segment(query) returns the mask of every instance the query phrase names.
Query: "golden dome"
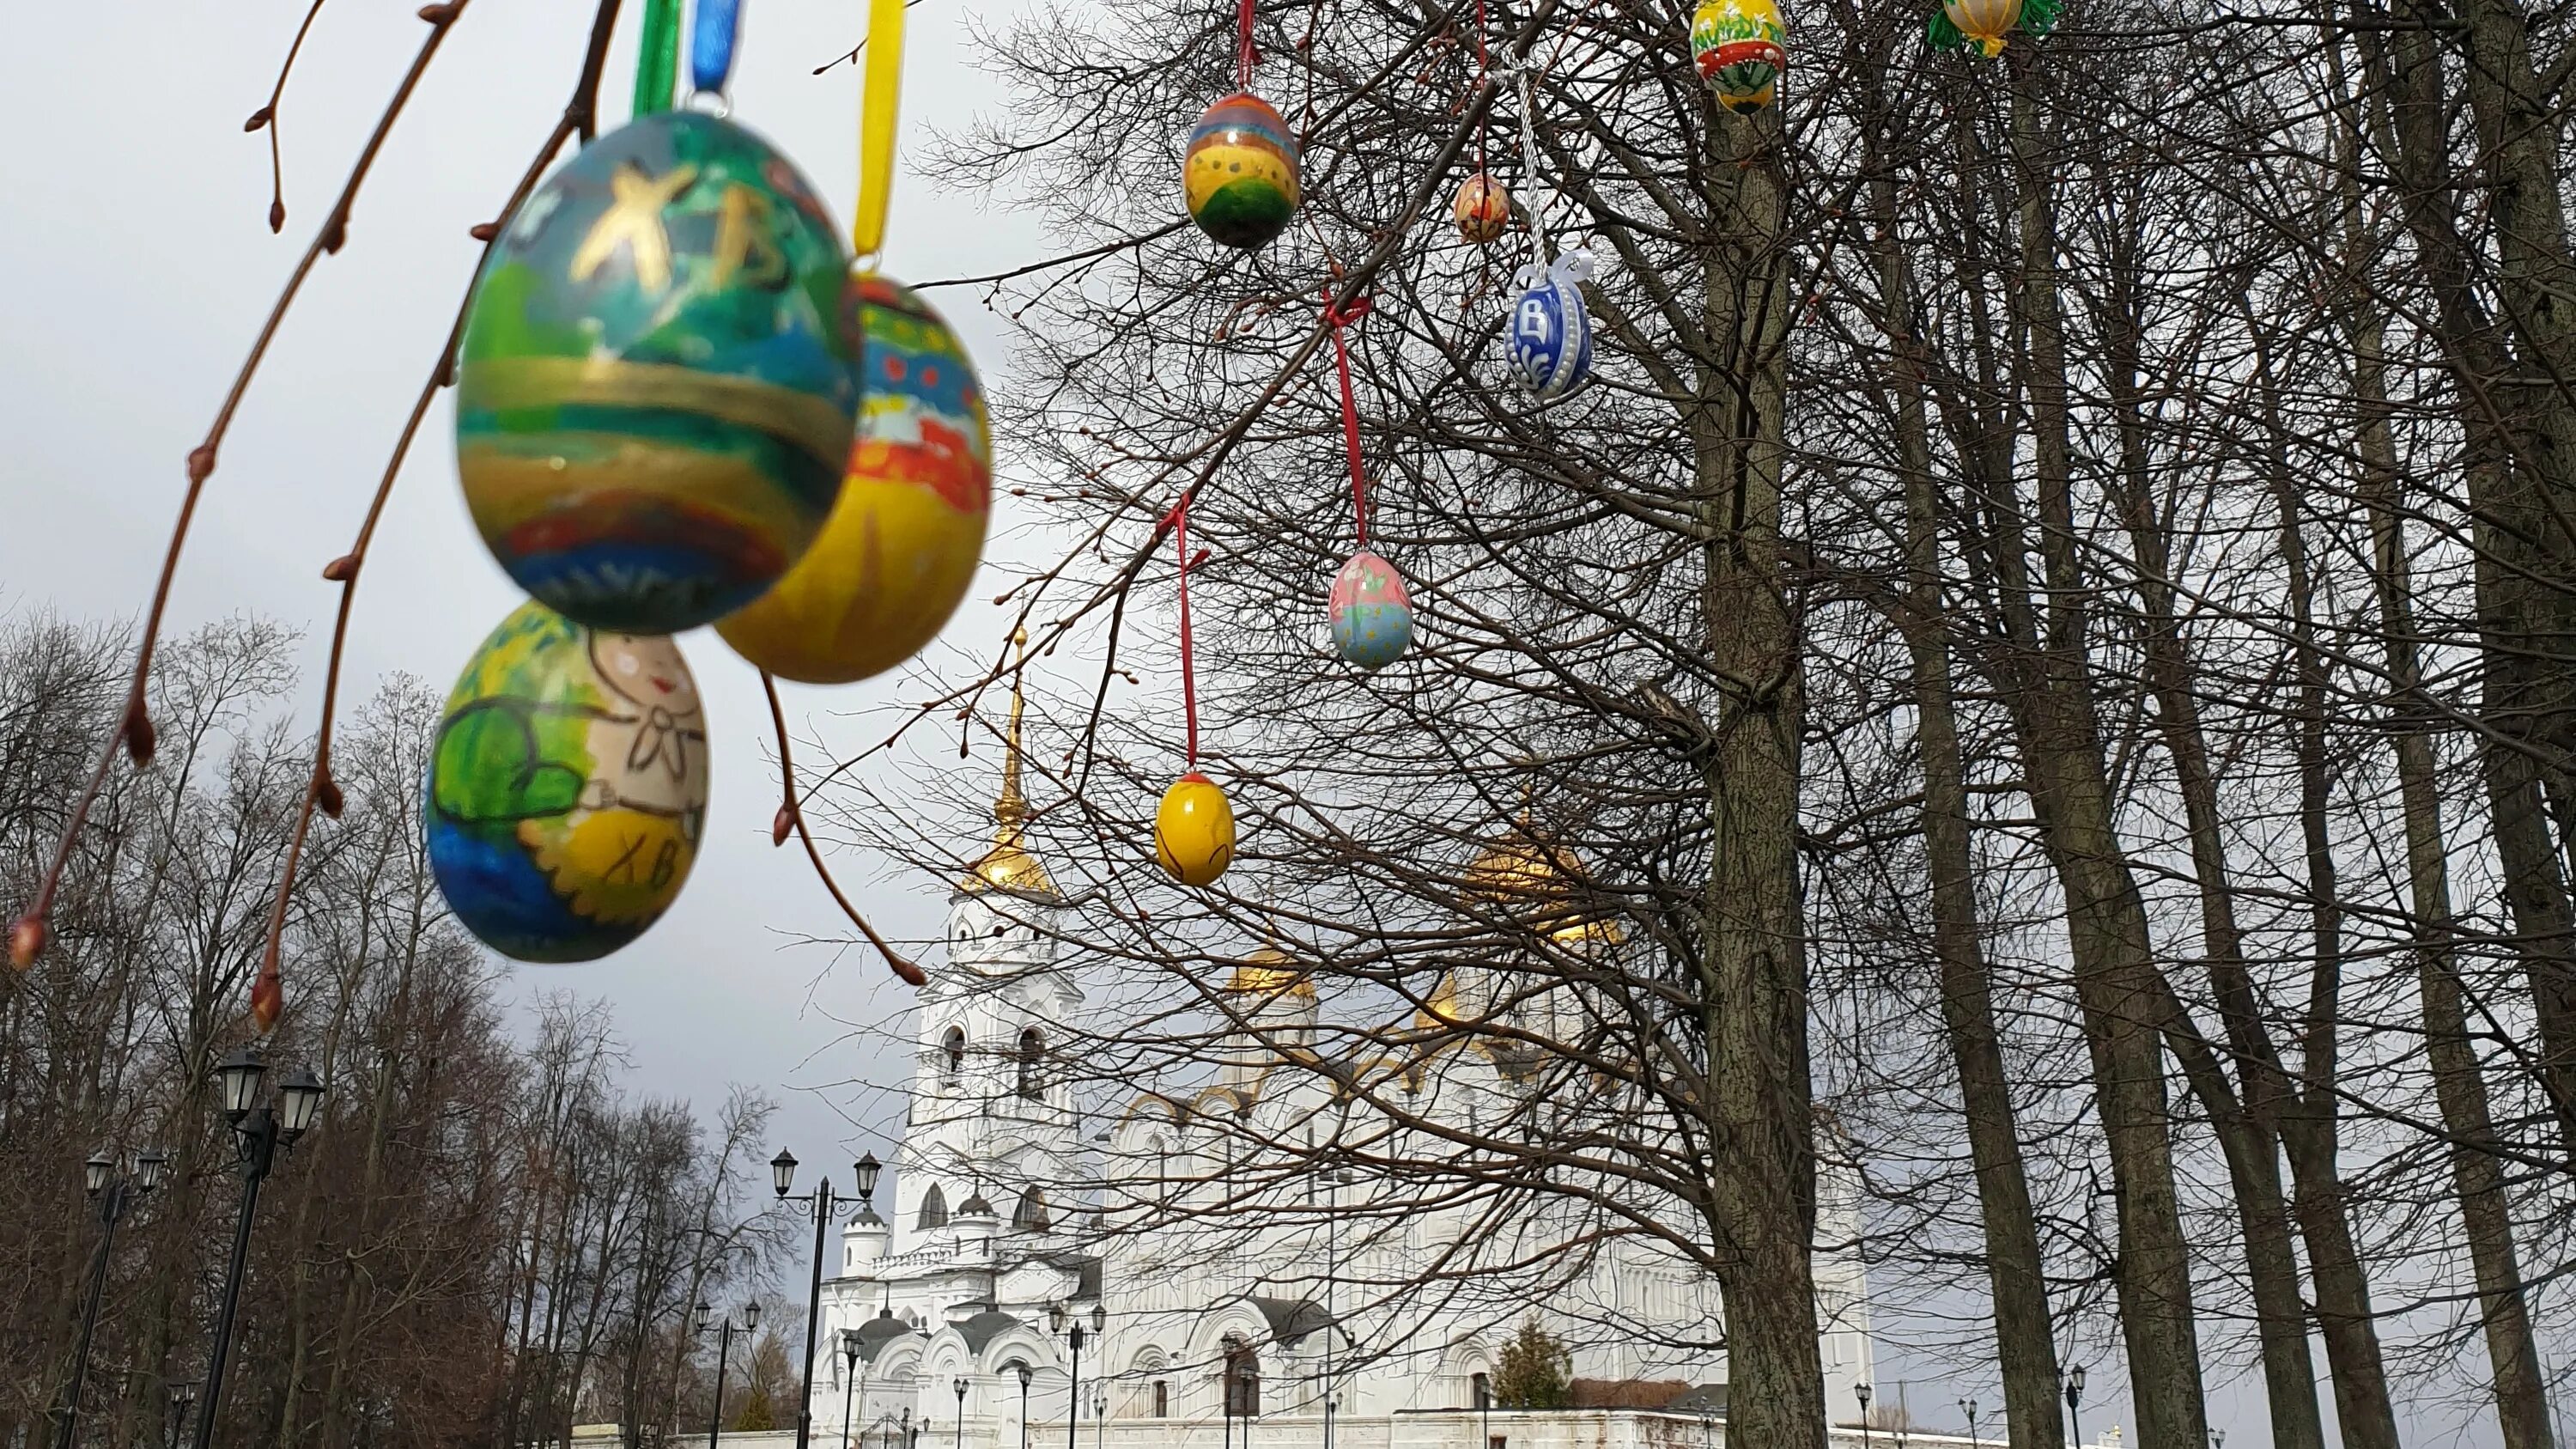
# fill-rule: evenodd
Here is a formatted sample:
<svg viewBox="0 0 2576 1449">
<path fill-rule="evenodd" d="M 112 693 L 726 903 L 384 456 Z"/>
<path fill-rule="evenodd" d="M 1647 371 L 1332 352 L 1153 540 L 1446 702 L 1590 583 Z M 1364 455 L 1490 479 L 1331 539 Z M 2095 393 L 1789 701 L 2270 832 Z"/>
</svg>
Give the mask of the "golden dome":
<svg viewBox="0 0 2576 1449">
<path fill-rule="evenodd" d="M 1532 927 L 1560 944 L 1617 944 L 1624 936 L 1615 920 L 1587 915 L 1575 899 L 1590 873 L 1580 854 L 1568 846 L 1534 840 L 1525 818 L 1479 854 L 1464 872 L 1464 893 L 1469 900 L 1520 909 Z"/>
<path fill-rule="evenodd" d="M 1238 964 L 1224 987 L 1227 991 L 1269 996 L 1284 994 L 1310 999 L 1318 994 L 1310 976 L 1296 966 L 1288 955 L 1274 946 L 1264 946 Z"/>
<path fill-rule="evenodd" d="M 1462 1019 L 1458 1002 L 1458 989 L 1454 971 L 1445 971 L 1415 1015 L 1412 1024 L 1417 1030 L 1431 1031 L 1459 1024 Z"/>
<path fill-rule="evenodd" d="M 1030 812 L 1022 787 L 1022 728 L 1025 705 L 1015 666 L 1002 785 L 994 807 L 996 827 L 992 845 L 959 885 L 967 893 L 994 888 L 1035 895 L 1054 896 L 1057 891 L 1043 866 L 1025 848 L 1025 825 Z M 1014 631 L 1013 640 L 1024 666 L 1027 634 L 1023 627 Z"/>
</svg>

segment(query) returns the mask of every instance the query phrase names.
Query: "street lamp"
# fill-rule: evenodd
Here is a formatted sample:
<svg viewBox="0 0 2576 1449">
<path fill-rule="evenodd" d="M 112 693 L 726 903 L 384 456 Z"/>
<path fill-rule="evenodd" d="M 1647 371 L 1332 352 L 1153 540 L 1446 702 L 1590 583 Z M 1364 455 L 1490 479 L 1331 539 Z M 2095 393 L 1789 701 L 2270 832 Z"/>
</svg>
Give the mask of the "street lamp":
<svg viewBox="0 0 2576 1449">
<path fill-rule="evenodd" d="M 2086 1376 L 2084 1367 L 2078 1364 L 2068 1373 L 2065 1383 L 2065 1397 L 2069 1409 L 2074 1445 L 2081 1447 L 2080 1406 Z"/>
<path fill-rule="evenodd" d="M 957 1449 L 963 1449 L 963 1405 L 968 1385 L 964 1377 L 960 1376 L 953 1379 L 952 1384 L 957 1399 L 956 1434 Z"/>
<path fill-rule="evenodd" d="M 175 1381 L 168 1385 L 168 1438 L 174 1449 L 186 1423 L 189 1409 L 198 1395 L 199 1387 L 197 1381 Z"/>
<path fill-rule="evenodd" d="M 245 1045 L 224 1058 L 215 1068 L 220 1104 L 235 1135 L 236 1170 L 243 1180 L 236 1228 L 200 1402 L 194 1438 L 195 1449 L 210 1449 L 219 1408 L 246 1257 L 260 1189 L 281 1146 L 288 1148 L 314 1124 L 327 1088 L 307 1066 L 291 1066 L 281 1076 L 268 1106 L 255 1105 L 267 1066 L 256 1051 Z"/>
<path fill-rule="evenodd" d="M 1871 1386 L 1865 1381 L 1854 1384 L 1854 1392 L 1860 1408 L 1860 1423 L 1865 1449 L 1870 1442 L 1869 1408 L 1872 1396 Z"/>
<path fill-rule="evenodd" d="M 840 1334 L 841 1347 L 847 1366 L 844 1377 L 845 1397 L 844 1449 L 850 1445 L 851 1410 L 856 1400 L 864 1395 L 860 1334 L 855 1328 L 844 1328 Z"/>
<path fill-rule="evenodd" d="M 1028 1398 L 1033 1376 L 1033 1367 L 1024 1360 L 1014 1365 L 1020 1386 L 1020 1427 L 1021 1449 L 1028 1449 Z"/>
<path fill-rule="evenodd" d="M 736 1329 L 733 1320 L 729 1317 L 723 1321 L 719 1333 L 719 1360 L 714 1402 L 708 1434 L 709 1449 L 716 1449 L 721 1422 L 727 1370 L 729 1363 L 729 1340 Z M 741 1331 L 748 1335 L 756 1329 L 760 1314 L 759 1303 L 752 1301 L 746 1303 L 741 1311 Z M 702 1300 L 695 1309 L 695 1329 L 700 1335 L 705 1332 L 713 1310 L 711 1305 Z"/>
<path fill-rule="evenodd" d="M 1067 1329 L 1067 1320 L 1073 1318 L 1066 1304 L 1058 1303 L 1050 1307 L 1050 1324 L 1060 1331 L 1066 1331 L 1070 1352 L 1068 1397 L 1067 1449 L 1076 1449 L 1076 1426 L 1081 1402 L 1079 1377 L 1080 1357 L 1085 1340 L 1084 1325 L 1076 1318 Z M 1090 1314 L 1091 1331 L 1095 1336 L 1105 1331 L 1106 1313 L 1104 1304 L 1095 1301 Z"/>
<path fill-rule="evenodd" d="M 822 1281 L 826 1234 L 837 1200 L 827 1176 L 811 1193 L 794 1195 L 794 1200 L 811 1205 L 815 1231 L 809 1290 L 807 1326 L 802 1379 L 803 1385 L 797 1421 L 796 1449 L 809 1449 L 812 1399 L 812 1376 L 817 1355 L 820 1286 Z M 780 1201 L 790 1201 L 797 1161 L 790 1151 L 782 1150 L 771 1162 L 774 1192 Z M 881 1166 L 871 1152 L 853 1165 L 862 1206 L 870 1204 Z"/>
<path fill-rule="evenodd" d="M 84 1162 L 85 1194 L 95 1202 L 102 1233 L 94 1254 L 71 1378 L 60 1416 L 57 1442 L 61 1449 L 70 1449 L 75 1440 L 77 1418 L 83 1398 L 90 1348 L 118 1224 L 135 1198 L 153 1191 L 158 1185 L 167 1156 L 159 1148 L 148 1149 L 127 1159 L 125 1174 L 118 1174 L 116 1160 L 103 1147 Z"/>
<path fill-rule="evenodd" d="M 1968 1423 L 1969 1437 L 1972 1444 L 1977 1443 L 1977 1423 L 1979 1411 L 1979 1405 L 1976 1399 L 1969 1397 L 1958 1401 Z"/>
</svg>

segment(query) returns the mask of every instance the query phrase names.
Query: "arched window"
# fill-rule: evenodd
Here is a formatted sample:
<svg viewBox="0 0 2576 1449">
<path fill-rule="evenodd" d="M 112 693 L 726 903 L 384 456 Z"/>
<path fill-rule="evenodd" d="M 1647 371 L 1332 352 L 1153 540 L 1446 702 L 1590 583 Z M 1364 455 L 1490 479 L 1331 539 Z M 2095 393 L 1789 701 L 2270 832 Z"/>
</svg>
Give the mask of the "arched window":
<svg viewBox="0 0 2576 1449">
<path fill-rule="evenodd" d="M 1152 1384 L 1152 1417 L 1160 1418 L 1169 1417 L 1169 1405 L 1168 1384 L 1166 1380 L 1156 1379 Z"/>
<path fill-rule="evenodd" d="M 922 1200 L 917 1220 L 917 1228 L 926 1230 L 945 1226 L 950 1218 L 942 1190 L 933 1183 L 927 1190 Z"/>
<path fill-rule="evenodd" d="M 1039 1069 L 1044 1057 L 1045 1045 L 1043 1034 L 1036 1028 L 1032 1027 L 1023 1031 L 1019 1037 L 1017 1093 L 1021 1097 L 1032 1101 L 1041 1099 Z"/>
<path fill-rule="evenodd" d="M 1023 1191 L 1019 1198 L 1012 1217 L 1012 1226 L 1016 1229 L 1038 1232 L 1049 1231 L 1051 1224 L 1048 1209 L 1041 1189 L 1033 1186 Z"/>
<path fill-rule="evenodd" d="M 1489 1376 L 1482 1371 L 1471 1375 L 1470 1385 L 1471 1397 L 1470 1409 L 1487 1410 L 1493 1406 Z"/>
<path fill-rule="evenodd" d="M 951 1026 L 943 1036 L 944 1070 L 944 1081 L 953 1087 L 959 1079 L 965 1059 L 966 1039 L 962 1028 Z"/>
<path fill-rule="evenodd" d="M 1229 1339 L 1225 1346 L 1225 1412 L 1231 1416 L 1250 1418 L 1259 1416 L 1261 1390 L 1259 1361 L 1256 1352 L 1240 1339 Z"/>
</svg>

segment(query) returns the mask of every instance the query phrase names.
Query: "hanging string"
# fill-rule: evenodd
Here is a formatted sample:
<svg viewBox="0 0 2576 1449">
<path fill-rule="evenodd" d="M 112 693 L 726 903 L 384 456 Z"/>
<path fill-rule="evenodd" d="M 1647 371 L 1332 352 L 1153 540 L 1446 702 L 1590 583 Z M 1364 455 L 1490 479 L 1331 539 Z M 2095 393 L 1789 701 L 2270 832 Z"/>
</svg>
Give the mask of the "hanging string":
<svg viewBox="0 0 2576 1449">
<path fill-rule="evenodd" d="M 635 78 L 632 114 L 638 117 L 666 112 L 671 108 L 677 72 L 679 40 L 680 0 L 645 0 Z"/>
<path fill-rule="evenodd" d="M 700 93 L 722 96 L 733 66 L 739 29 L 740 0 L 695 0 L 691 54 L 693 88 Z"/>
<path fill-rule="evenodd" d="M 1373 303 L 1367 296 L 1356 297 L 1345 307 L 1336 309 L 1332 299 L 1332 285 L 1328 281 L 1324 290 L 1323 319 L 1329 324 L 1333 338 L 1340 393 L 1341 415 L 1354 502 L 1358 546 L 1366 548 L 1368 540 L 1368 511 L 1357 414 L 1345 330 L 1370 311 Z"/>
<path fill-rule="evenodd" d="M 1535 107 L 1532 69 L 1525 61 L 1518 73 L 1518 86 L 1521 102 L 1519 123 L 1524 179 L 1524 206 L 1529 218 L 1535 249 L 1535 261 L 1542 265 L 1549 260 L 1549 246 L 1546 232 L 1547 214 L 1551 208 L 1552 196 L 1543 193 L 1533 121 Z"/>
<path fill-rule="evenodd" d="M 854 252 L 861 259 L 872 259 L 881 251 L 893 175 L 907 0 L 871 0 L 860 143 L 860 180 L 853 226 Z"/>
<path fill-rule="evenodd" d="M 1489 58 L 1487 40 L 1487 17 L 1485 0 L 1477 0 L 1475 11 L 1475 37 L 1477 60 L 1475 92 L 1481 92 L 1489 77 Z M 1480 118 L 1476 128 L 1475 139 L 1477 158 L 1477 169 L 1480 174 L 1488 172 L 1485 122 Z"/>
<path fill-rule="evenodd" d="M 1237 77 L 1237 91 L 1250 91 L 1253 72 L 1260 59 L 1253 37 L 1255 0 L 1238 0 L 1237 13 L 1238 34 Z"/>
<path fill-rule="evenodd" d="M 1189 769 L 1195 770 L 1198 750 L 1198 720 L 1195 702 L 1192 633 L 1187 579 L 1193 567 L 1187 540 L 1187 514 L 1193 489 L 1183 492 L 1165 521 L 1174 528 L 1179 566 L 1178 593 L 1179 647 L 1186 728 L 1186 755 Z"/>
</svg>

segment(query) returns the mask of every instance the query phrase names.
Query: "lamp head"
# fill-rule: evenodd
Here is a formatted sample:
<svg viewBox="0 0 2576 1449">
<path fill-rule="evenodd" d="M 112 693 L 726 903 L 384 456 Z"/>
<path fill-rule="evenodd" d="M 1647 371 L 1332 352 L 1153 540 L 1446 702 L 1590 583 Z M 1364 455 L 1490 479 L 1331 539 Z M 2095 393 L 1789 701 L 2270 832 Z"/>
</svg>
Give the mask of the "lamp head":
<svg viewBox="0 0 2576 1449">
<path fill-rule="evenodd" d="M 290 1068 L 283 1074 L 278 1087 L 281 1132 L 291 1142 L 314 1124 L 326 1092 L 325 1085 L 308 1066 L 299 1065 Z"/>
<path fill-rule="evenodd" d="M 229 1120 L 237 1124 L 250 1112 L 256 1100 L 258 1088 L 266 1070 L 264 1062 L 255 1050 L 246 1045 L 224 1057 L 215 1069 L 221 1106 Z"/>
<path fill-rule="evenodd" d="M 854 1328 L 843 1328 L 839 1335 L 842 1353 L 854 1363 L 860 1357 L 861 1351 L 860 1333 Z"/>
<path fill-rule="evenodd" d="M 1090 1325 L 1095 1336 L 1104 1333 L 1107 1317 L 1105 1303 L 1095 1301 L 1090 1312 Z"/>
<path fill-rule="evenodd" d="M 757 1327 L 761 1314 L 760 1304 L 755 1300 L 746 1303 L 742 1311 L 743 1328 L 745 1332 L 753 1331 Z"/>
<path fill-rule="evenodd" d="M 1021 1386 L 1024 1393 L 1029 1389 L 1033 1379 L 1033 1369 L 1031 1365 L 1023 1361 L 1014 1365 Z"/>
<path fill-rule="evenodd" d="M 1865 1382 L 1855 1383 L 1854 1393 L 1865 1416 L 1872 1397 L 1872 1391 L 1870 1385 Z"/>
<path fill-rule="evenodd" d="M 784 1199 L 792 1189 L 795 1170 L 798 1164 L 791 1152 L 783 1149 L 770 1163 L 773 1176 L 773 1185 L 777 1198 Z"/>
<path fill-rule="evenodd" d="M 2073 1368 L 2069 1374 L 2067 1384 L 2071 1399 L 2080 1399 L 2085 1386 L 2086 1376 L 2085 1369 L 2081 1364 Z"/>
<path fill-rule="evenodd" d="M 955 1394 L 961 1404 L 967 1389 L 967 1380 L 960 1375 L 952 1380 L 952 1386 Z"/>
<path fill-rule="evenodd" d="M 872 1197 L 880 1177 L 882 1165 L 872 1152 L 861 1157 L 854 1165 L 854 1178 L 857 1190 L 863 1203 L 872 1203 Z"/>
<path fill-rule="evenodd" d="M 1062 1334 L 1065 1330 L 1068 1315 L 1065 1304 L 1059 1301 L 1049 1305 L 1048 1316 L 1050 1333 Z"/>
<path fill-rule="evenodd" d="M 94 1196 L 106 1187 L 113 1168 L 113 1160 L 107 1150 L 102 1148 L 91 1155 L 85 1162 L 85 1191 Z"/>
<path fill-rule="evenodd" d="M 167 1153 L 157 1147 L 144 1149 L 137 1157 L 137 1171 L 139 1184 L 142 1190 L 148 1192 L 156 1190 L 160 1182 L 167 1160 Z"/>
<path fill-rule="evenodd" d="M 702 1299 L 694 1307 L 694 1331 L 702 1335 L 710 1325 L 713 1309 L 712 1304 Z"/>
</svg>

